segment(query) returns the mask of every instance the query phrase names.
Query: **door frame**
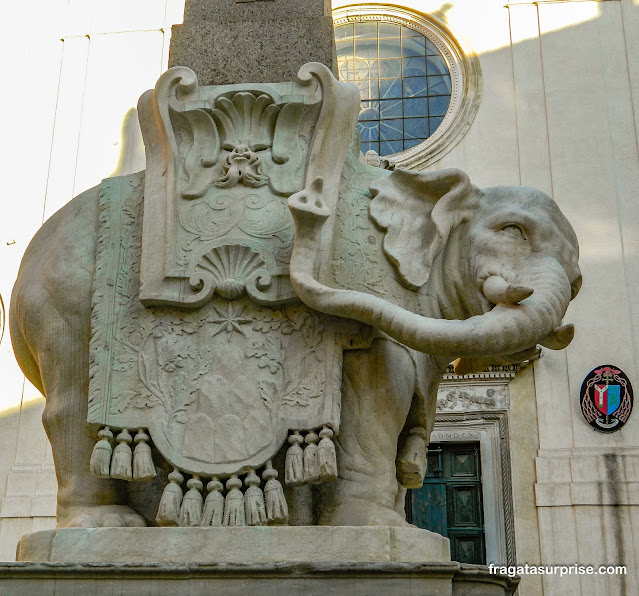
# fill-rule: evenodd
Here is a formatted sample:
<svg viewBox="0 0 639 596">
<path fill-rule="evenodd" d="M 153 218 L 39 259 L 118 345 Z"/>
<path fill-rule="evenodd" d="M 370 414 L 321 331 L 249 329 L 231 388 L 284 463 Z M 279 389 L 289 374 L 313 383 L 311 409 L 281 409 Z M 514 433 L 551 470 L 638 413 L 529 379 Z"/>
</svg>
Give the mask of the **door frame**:
<svg viewBox="0 0 639 596">
<path fill-rule="evenodd" d="M 504 565 L 511 565 L 515 563 L 516 557 L 515 548 L 511 466 L 509 448 L 507 411 L 460 413 L 437 413 L 435 424 L 429 441 L 433 443 L 479 443 L 480 452 L 486 556 L 487 564 Z"/>
</svg>

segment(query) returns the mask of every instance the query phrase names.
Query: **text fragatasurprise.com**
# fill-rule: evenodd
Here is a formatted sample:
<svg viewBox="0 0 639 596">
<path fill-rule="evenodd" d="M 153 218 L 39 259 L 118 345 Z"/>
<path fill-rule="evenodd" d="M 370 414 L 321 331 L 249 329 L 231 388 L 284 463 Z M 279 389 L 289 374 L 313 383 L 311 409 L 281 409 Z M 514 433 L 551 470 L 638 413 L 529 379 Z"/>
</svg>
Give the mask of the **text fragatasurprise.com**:
<svg viewBox="0 0 639 596">
<path fill-rule="evenodd" d="M 502 566 L 491 564 L 489 566 L 489 573 L 507 575 L 510 577 L 534 574 L 543 575 L 558 575 L 561 577 L 571 575 L 624 575 L 628 572 L 626 566 L 616 565 L 603 565 L 599 566 L 575 564 L 569 565 L 520 565 Z"/>
</svg>

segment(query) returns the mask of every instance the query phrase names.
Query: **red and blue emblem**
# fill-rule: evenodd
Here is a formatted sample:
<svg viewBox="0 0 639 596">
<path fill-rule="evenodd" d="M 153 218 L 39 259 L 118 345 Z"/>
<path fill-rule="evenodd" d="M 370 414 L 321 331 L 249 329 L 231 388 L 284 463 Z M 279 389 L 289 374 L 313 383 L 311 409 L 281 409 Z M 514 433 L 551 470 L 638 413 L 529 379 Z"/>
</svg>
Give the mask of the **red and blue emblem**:
<svg viewBox="0 0 639 596">
<path fill-rule="evenodd" d="M 617 384 L 610 385 L 595 383 L 594 387 L 595 391 L 595 405 L 598 410 L 604 414 L 607 415 L 613 414 L 620 406 L 620 392 L 621 386 Z"/>
<path fill-rule="evenodd" d="M 602 432 L 614 432 L 621 429 L 629 418 L 633 405 L 633 396 L 632 387 L 628 378 L 619 368 L 612 365 L 601 365 L 592 370 L 584 380 L 581 389 L 581 408 L 586 421 L 594 428 Z"/>
</svg>

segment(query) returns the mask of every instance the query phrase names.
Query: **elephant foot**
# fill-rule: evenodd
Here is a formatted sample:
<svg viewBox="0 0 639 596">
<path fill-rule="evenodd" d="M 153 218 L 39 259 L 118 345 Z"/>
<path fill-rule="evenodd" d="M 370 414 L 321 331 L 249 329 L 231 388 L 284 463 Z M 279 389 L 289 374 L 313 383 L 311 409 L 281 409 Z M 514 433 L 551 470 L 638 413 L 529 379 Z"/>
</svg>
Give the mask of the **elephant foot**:
<svg viewBox="0 0 639 596">
<path fill-rule="evenodd" d="M 405 520 L 404 516 L 393 510 L 385 508 L 370 502 L 357 502 L 341 505 L 323 512 L 318 519 L 318 525 L 337 526 L 381 526 L 404 527 L 416 527 L 409 523 Z"/>
<path fill-rule="evenodd" d="M 83 527 L 87 528 L 108 527 L 146 527 L 146 521 L 142 516 L 129 507 L 122 505 L 100 505 L 96 506 L 73 506 L 69 507 L 63 512 L 58 512 L 58 527 Z"/>
</svg>

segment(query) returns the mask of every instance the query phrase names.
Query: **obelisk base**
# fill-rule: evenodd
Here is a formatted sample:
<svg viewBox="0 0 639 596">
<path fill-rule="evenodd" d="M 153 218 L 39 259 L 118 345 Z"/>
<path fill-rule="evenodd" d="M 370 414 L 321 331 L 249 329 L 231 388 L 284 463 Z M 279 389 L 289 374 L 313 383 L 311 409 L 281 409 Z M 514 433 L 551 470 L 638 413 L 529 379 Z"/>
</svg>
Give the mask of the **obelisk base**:
<svg viewBox="0 0 639 596">
<path fill-rule="evenodd" d="M 275 0 L 240 2 L 201 0 L 189 0 L 185 7 L 184 23 L 173 27 L 169 61 L 169 66 L 185 66 L 195 71 L 201 86 L 213 85 L 285 81 L 294 80 L 300 67 L 307 62 L 321 62 L 337 74 L 333 26 L 329 2 L 325 0 Z"/>
</svg>

